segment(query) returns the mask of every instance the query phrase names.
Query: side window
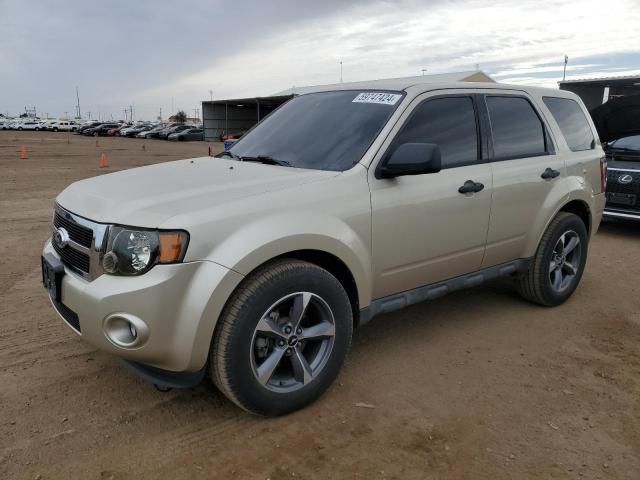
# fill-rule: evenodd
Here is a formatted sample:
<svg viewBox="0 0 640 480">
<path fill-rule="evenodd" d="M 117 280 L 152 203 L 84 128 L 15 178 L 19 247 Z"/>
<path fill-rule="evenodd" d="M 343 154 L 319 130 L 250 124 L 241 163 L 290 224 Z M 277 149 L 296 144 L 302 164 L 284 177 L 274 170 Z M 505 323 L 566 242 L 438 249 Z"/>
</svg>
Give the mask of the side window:
<svg viewBox="0 0 640 480">
<path fill-rule="evenodd" d="M 579 151 L 595 149 L 595 138 L 587 120 L 579 104 L 574 100 L 565 98 L 553 97 L 543 97 L 543 101 L 553 116 L 566 140 L 569 147 L 572 151 Z"/>
<path fill-rule="evenodd" d="M 430 143 L 437 144 L 441 150 L 442 168 L 448 168 L 471 164 L 478 160 L 478 138 L 475 111 L 472 98 L 467 96 L 446 97 L 427 100 L 416 108 L 411 116 L 399 132 L 394 141 L 395 146 L 407 143 Z"/>
<path fill-rule="evenodd" d="M 489 114 L 493 143 L 494 159 L 498 160 L 520 158 L 543 155 L 547 154 L 545 133 L 543 125 L 532 105 L 525 98 L 512 96 L 487 96 L 486 101 Z"/>
</svg>

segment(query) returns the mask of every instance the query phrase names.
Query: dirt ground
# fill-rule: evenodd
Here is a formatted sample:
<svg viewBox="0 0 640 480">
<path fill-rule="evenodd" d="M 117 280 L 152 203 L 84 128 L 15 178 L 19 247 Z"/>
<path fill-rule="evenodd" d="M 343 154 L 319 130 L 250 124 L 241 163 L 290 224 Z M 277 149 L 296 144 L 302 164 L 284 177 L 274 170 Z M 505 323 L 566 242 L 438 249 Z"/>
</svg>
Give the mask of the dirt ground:
<svg viewBox="0 0 640 480">
<path fill-rule="evenodd" d="M 207 154 L 207 144 L 101 138 L 97 148 L 93 138 L 54 133 L 0 132 L 0 479 L 248 478 L 277 480 L 287 478 L 442 479 L 640 479 L 640 225 L 605 223 L 593 241 L 586 273 L 576 294 L 563 306 L 551 310 L 525 303 L 503 286 L 491 286 L 463 292 L 378 318 L 356 333 L 348 362 L 337 382 L 321 400 L 303 411 L 278 419 L 258 419 L 239 410 L 209 385 L 162 393 L 130 374 L 117 359 L 97 351 L 73 334 L 52 309 L 40 282 L 39 252 L 49 232 L 54 196 L 74 180 L 130 167 Z M 107 153 L 110 168 L 97 168 L 101 152 Z M 20 147 L 27 146 L 29 159 L 20 160 Z"/>
</svg>

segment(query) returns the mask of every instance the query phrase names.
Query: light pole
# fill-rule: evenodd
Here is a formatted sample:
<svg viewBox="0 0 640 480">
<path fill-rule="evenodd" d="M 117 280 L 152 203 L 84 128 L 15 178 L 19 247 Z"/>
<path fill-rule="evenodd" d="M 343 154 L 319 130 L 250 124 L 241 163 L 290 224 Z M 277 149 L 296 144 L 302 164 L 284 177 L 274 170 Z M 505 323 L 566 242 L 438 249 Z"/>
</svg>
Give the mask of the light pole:
<svg viewBox="0 0 640 480">
<path fill-rule="evenodd" d="M 344 62 L 340 61 L 340 83 L 343 83 L 343 63 Z"/>
<path fill-rule="evenodd" d="M 565 81 L 566 75 L 566 70 L 568 61 L 568 57 L 566 54 L 564 57 L 564 62 L 563 77 L 563 81 Z"/>
<path fill-rule="evenodd" d="M 209 91 L 210 97 L 210 101 L 214 100 L 213 99 L 213 91 L 211 88 Z"/>
<path fill-rule="evenodd" d="M 424 76 L 426 71 L 428 70 L 426 69 L 421 69 L 422 75 Z"/>
</svg>

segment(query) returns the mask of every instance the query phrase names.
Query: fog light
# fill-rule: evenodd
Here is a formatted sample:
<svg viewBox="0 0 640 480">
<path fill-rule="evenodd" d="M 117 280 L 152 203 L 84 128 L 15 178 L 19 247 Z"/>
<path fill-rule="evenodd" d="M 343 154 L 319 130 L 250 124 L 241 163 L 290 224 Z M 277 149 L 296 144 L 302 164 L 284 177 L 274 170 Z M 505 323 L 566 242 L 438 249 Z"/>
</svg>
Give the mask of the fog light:
<svg viewBox="0 0 640 480">
<path fill-rule="evenodd" d="M 105 318 L 103 325 L 104 333 L 107 339 L 116 346 L 124 348 L 137 348 L 143 345 L 149 337 L 149 329 L 146 323 L 136 316 L 126 313 L 113 313 Z"/>
</svg>

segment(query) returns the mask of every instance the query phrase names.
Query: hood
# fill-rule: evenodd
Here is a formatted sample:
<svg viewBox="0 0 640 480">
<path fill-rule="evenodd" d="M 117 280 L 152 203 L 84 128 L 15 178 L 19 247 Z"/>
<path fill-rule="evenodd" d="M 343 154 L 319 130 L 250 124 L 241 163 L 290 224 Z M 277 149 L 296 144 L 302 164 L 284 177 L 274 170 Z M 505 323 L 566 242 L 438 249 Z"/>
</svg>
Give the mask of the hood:
<svg viewBox="0 0 640 480">
<path fill-rule="evenodd" d="M 624 137 L 640 134 L 640 95 L 629 96 L 613 99 L 591 110 L 590 113 L 599 135 L 602 142 L 609 142 Z"/>
<path fill-rule="evenodd" d="M 80 216 L 102 223 L 115 223 L 139 227 L 156 228 L 173 216 L 221 205 L 243 198 L 298 186 L 335 177 L 339 172 L 300 169 L 208 157 L 170 162 L 126 170 L 79 181 L 66 188 L 56 199 L 62 207 Z"/>
</svg>

